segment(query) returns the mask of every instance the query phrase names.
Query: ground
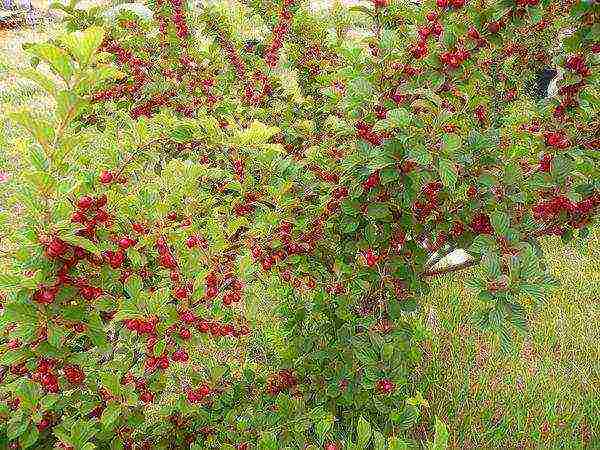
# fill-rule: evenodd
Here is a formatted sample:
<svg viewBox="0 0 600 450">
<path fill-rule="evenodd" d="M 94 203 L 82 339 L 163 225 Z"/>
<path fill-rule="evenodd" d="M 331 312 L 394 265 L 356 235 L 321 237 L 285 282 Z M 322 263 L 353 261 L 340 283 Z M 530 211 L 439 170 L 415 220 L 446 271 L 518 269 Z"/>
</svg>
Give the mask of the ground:
<svg viewBox="0 0 600 450">
<path fill-rule="evenodd" d="M 502 354 L 494 337 L 475 328 L 470 321 L 478 305 L 477 299 L 464 288 L 464 275 L 447 276 L 439 280 L 435 293 L 422 304 L 418 319 L 423 321 L 432 337 L 424 348 L 425 359 L 419 370 L 423 395 L 429 402 L 426 418 L 438 415 L 446 422 L 450 431 L 452 447 L 463 449 L 496 448 L 591 449 L 600 448 L 600 307 L 600 230 L 596 230 L 588 241 L 582 244 L 563 245 L 557 237 L 544 241 L 550 270 L 561 282 L 561 286 L 541 304 L 530 308 L 531 322 L 529 335 L 515 340 L 515 354 Z M 21 46 L 23 42 L 44 40 L 55 26 L 42 25 L 36 31 L 27 29 L 0 33 L 0 118 L 4 110 L 26 104 L 43 113 L 48 111 L 49 102 L 40 90 L 10 73 L 9 67 L 24 66 L 27 60 Z M 0 183 L 14 169 L 18 156 L 13 142 L 20 137 L 3 119 L 0 131 Z"/>
</svg>

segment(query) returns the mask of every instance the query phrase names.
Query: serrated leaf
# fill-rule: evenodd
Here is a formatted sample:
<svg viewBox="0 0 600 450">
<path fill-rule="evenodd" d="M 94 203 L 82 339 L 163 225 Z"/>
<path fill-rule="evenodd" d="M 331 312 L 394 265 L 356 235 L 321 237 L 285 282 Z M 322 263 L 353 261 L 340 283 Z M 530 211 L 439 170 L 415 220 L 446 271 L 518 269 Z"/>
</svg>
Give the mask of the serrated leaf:
<svg viewBox="0 0 600 450">
<path fill-rule="evenodd" d="M 509 216 L 505 213 L 501 211 L 493 211 L 490 215 L 490 221 L 492 226 L 497 234 L 502 236 L 507 234 L 510 226 L 510 220 Z"/>
<path fill-rule="evenodd" d="M 382 219 L 390 216 L 390 211 L 389 206 L 385 203 L 376 203 L 369 205 L 367 212 L 369 216 L 375 219 Z"/>
<path fill-rule="evenodd" d="M 87 239 L 80 236 L 75 235 L 70 232 L 64 232 L 60 234 L 59 233 L 59 237 L 66 242 L 70 244 L 75 246 L 80 247 L 98 256 L 100 255 L 100 251 L 94 243 Z"/>
<path fill-rule="evenodd" d="M 368 421 L 365 420 L 361 415 L 358 421 L 356 430 L 357 432 L 357 442 L 360 448 L 365 448 L 369 442 L 371 438 L 372 430 L 371 426 Z"/>
<path fill-rule="evenodd" d="M 436 415 L 435 422 L 435 431 L 434 440 L 430 447 L 431 450 L 443 450 L 447 449 L 448 445 L 449 433 L 447 427 L 443 421 L 441 421 Z"/>
<path fill-rule="evenodd" d="M 59 75 L 64 80 L 68 83 L 74 72 L 73 66 L 67 53 L 58 47 L 50 43 L 37 43 L 27 47 L 27 51 L 31 53 L 43 61 L 49 64 L 53 71 Z"/>
<path fill-rule="evenodd" d="M 425 146 L 416 145 L 418 146 L 411 147 L 408 152 L 408 157 L 412 160 L 421 165 L 425 165 L 426 166 L 432 163 L 433 160 L 431 152 L 428 151 Z"/>
<path fill-rule="evenodd" d="M 449 134 L 444 134 L 442 139 L 443 141 L 443 145 L 442 149 L 445 154 L 450 156 L 458 153 L 462 145 L 462 142 L 459 136 L 455 134 L 451 133 Z"/>
<path fill-rule="evenodd" d="M 403 128 L 407 127 L 410 125 L 412 117 L 410 112 L 404 108 L 391 109 L 387 114 L 387 118 L 394 127 Z"/>
<path fill-rule="evenodd" d="M 34 424 L 30 424 L 27 429 L 19 438 L 19 443 L 22 449 L 26 449 L 31 447 L 38 441 L 39 437 L 39 431 Z"/>
<path fill-rule="evenodd" d="M 444 186 L 450 190 L 454 190 L 458 179 L 458 172 L 456 167 L 453 161 L 444 158 L 440 158 L 438 167 L 441 179 Z"/>
<path fill-rule="evenodd" d="M 92 56 L 98 49 L 104 39 L 105 33 L 104 29 L 100 27 L 90 27 L 82 31 L 78 31 L 67 34 L 63 36 L 59 39 L 71 52 L 82 66 L 88 66 Z"/>
<path fill-rule="evenodd" d="M 93 311 L 95 312 L 91 313 L 89 319 L 87 323 L 87 329 L 86 333 L 95 346 L 102 348 L 106 347 L 108 344 L 106 333 L 101 319 L 97 311 Z"/>
<path fill-rule="evenodd" d="M 119 416 L 121 412 L 121 405 L 117 403 L 110 402 L 104 410 L 100 420 L 103 426 L 107 428 L 115 422 Z"/>
</svg>

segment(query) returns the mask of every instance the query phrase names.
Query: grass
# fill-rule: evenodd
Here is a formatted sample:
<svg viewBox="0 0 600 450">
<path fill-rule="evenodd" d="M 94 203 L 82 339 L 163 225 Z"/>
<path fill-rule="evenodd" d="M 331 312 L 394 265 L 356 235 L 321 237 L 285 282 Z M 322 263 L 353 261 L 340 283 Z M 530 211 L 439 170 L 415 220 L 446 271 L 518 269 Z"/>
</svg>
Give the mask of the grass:
<svg viewBox="0 0 600 450">
<path fill-rule="evenodd" d="M 440 279 L 431 297 L 424 304 L 426 319 L 433 336 L 424 372 L 423 390 L 430 403 L 430 414 L 442 416 L 451 431 L 451 441 L 454 448 L 514 448 L 567 449 L 600 448 L 600 266 L 600 232 L 596 231 L 588 241 L 581 245 L 564 245 L 557 237 L 544 241 L 550 270 L 561 282 L 561 286 L 538 308 L 531 307 L 531 335 L 517 341 L 515 354 L 502 354 L 493 336 L 484 334 L 470 324 L 470 319 L 479 305 L 477 299 L 463 288 L 464 274 Z"/>
<path fill-rule="evenodd" d="M 517 341 L 517 349 L 514 355 L 502 354 L 493 336 L 481 332 L 471 325 L 470 319 L 479 305 L 477 299 L 464 289 L 464 275 L 447 276 L 438 280 L 432 296 L 423 303 L 423 318 L 431 332 L 432 337 L 425 351 L 426 358 L 420 370 L 422 390 L 430 405 L 425 418 L 440 416 L 448 425 L 451 435 L 451 447 L 459 449 L 594 449 L 600 447 L 600 233 L 596 231 L 588 241 L 581 245 L 564 245 L 557 239 L 549 239 L 544 242 L 549 258 L 549 268 L 563 284 L 539 308 L 531 307 L 531 334 Z M 47 97 L 31 83 L 18 80 L 6 70 L 8 66 L 23 66 L 27 61 L 20 47 L 23 42 L 44 40 L 48 29 L 38 31 L 26 30 L 0 35 L 0 111 L 23 105 L 45 110 L 49 103 Z M 0 130 L 0 170 L 8 170 L 17 156 L 9 143 L 19 137 L 5 124 Z"/>
</svg>

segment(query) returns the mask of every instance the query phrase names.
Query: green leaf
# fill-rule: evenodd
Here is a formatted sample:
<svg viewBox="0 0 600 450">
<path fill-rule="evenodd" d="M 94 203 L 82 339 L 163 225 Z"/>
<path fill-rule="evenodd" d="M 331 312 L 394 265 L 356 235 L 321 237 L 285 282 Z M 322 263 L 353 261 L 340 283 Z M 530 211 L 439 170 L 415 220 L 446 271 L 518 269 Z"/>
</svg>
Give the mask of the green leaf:
<svg viewBox="0 0 600 450">
<path fill-rule="evenodd" d="M 391 215 L 389 207 L 386 203 L 375 203 L 368 206 L 368 215 L 375 219 L 382 219 L 390 216 Z"/>
<path fill-rule="evenodd" d="M 101 319 L 98 312 L 94 311 L 90 316 L 87 323 L 88 327 L 86 333 L 95 346 L 102 348 L 108 347 L 108 342 L 105 330 Z"/>
<path fill-rule="evenodd" d="M 74 423 L 71 427 L 71 440 L 74 447 L 83 449 L 90 448 L 88 442 L 94 435 L 96 433 L 93 421 L 87 421 L 80 419 Z M 91 449 L 95 448 L 92 443 Z"/>
<path fill-rule="evenodd" d="M 47 341 L 54 347 L 61 347 L 63 338 L 66 336 L 67 332 L 64 328 L 51 322 L 47 324 L 48 336 Z"/>
<path fill-rule="evenodd" d="M 357 438 L 359 447 L 364 448 L 366 447 L 371 438 L 372 430 L 371 426 L 368 421 L 365 420 L 363 416 L 361 416 L 358 421 L 357 426 Z"/>
<path fill-rule="evenodd" d="M 100 27 L 91 27 L 83 31 L 78 31 L 67 34 L 60 38 L 60 40 L 71 52 L 77 61 L 83 66 L 87 66 L 89 63 L 93 54 L 97 51 L 103 40 L 105 35 L 104 29 Z"/>
<path fill-rule="evenodd" d="M 270 432 L 262 432 L 258 445 L 259 450 L 278 450 L 278 444 L 277 439 L 274 433 Z"/>
<path fill-rule="evenodd" d="M 12 120 L 27 129 L 31 133 L 38 143 L 44 147 L 48 147 L 54 138 L 54 127 L 52 126 L 46 121 L 39 117 L 35 116 L 29 111 L 24 108 L 19 111 L 12 112 L 6 115 Z"/>
<path fill-rule="evenodd" d="M 445 187 L 454 191 L 456 183 L 458 179 L 458 172 L 454 162 L 448 159 L 440 158 L 439 163 L 439 171 L 442 182 Z"/>
<path fill-rule="evenodd" d="M 396 437 L 390 437 L 388 440 L 388 450 L 408 450 L 408 443 Z"/>
<path fill-rule="evenodd" d="M 58 89 L 57 84 L 51 79 L 38 70 L 31 68 L 26 68 L 19 71 L 19 74 L 23 77 L 33 81 L 41 87 L 48 93 L 53 96 L 55 96 Z"/>
<path fill-rule="evenodd" d="M 56 95 L 57 103 L 57 112 L 61 120 L 68 123 L 68 120 L 76 116 L 79 111 L 85 104 L 82 98 L 77 96 L 76 94 L 71 91 L 64 90 L 60 92 Z"/>
<path fill-rule="evenodd" d="M 251 123 L 249 127 L 237 133 L 237 134 L 234 138 L 234 143 L 241 146 L 254 146 L 267 143 L 271 137 L 272 137 L 280 131 L 278 127 L 270 127 L 256 120 Z"/>
<path fill-rule="evenodd" d="M 373 450 L 385 450 L 386 448 L 385 438 L 380 432 L 376 431 L 373 434 Z"/>
<path fill-rule="evenodd" d="M 131 276 L 127 280 L 125 284 L 125 289 L 132 299 L 136 300 L 139 299 L 140 295 L 142 291 L 143 285 L 141 277 L 136 274 Z"/>
<path fill-rule="evenodd" d="M 330 414 L 326 414 L 318 420 L 315 425 L 315 432 L 319 439 L 323 440 L 328 432 L 333 428 L 334 416 Z"/>
<path fill-rule="evenodd" d="M 120 395 L 121 390 L 120 387 L 120 382 L 119 377 L 116 373 L 110 372 L 100 372 L 100 378 L 102 385 L 108 389 L 112 394 L 116 396 Z"/>
<path fill-rule="evenodd" d="M 469 253 L 478 254 L 486 254 L 489 250 L 493 249 L 495 245 L 493 240 L 489 236 L 485 235 L 479 235 L 475 237 L 475 238 L 470 246 L 469 245 L 468 251 Z"/>
<path fill-rule="evenodd" d="M 462 145 L 461 137 L 455 134 L 451 133 L 449 134 L 444 134 L 442 140 L 443 138 L 443 145 L 442 149 L 445 155 L 451 156 L 458 153 Z"/>
<path fill-rule="evenodd" d="M 30 424 L 26 431 L 19 437 L 19 441 L 21 448 L 25 449 L 30 447 L 34 445 L 38 441 L 39 435 L 39 431 L 34 424 Z"/>
<path fill-rule="evenodd" d="M 29 423 L 29 419 L 21 416 L 23 415 L 14 415 L 6 424 L 6 437 L 10 440 L 16 439 L 20 436 L 27 430 Z"/>
<path fill-rule="evenodd" d="M 432 163 L 433 158 L 431 152 L 429 152 L 425 146 L 420 145 L 416 145 L 416 146 L 409 149 L 408 153 L 408 157 L 412 160 L 421 165 L 425 165 L 426 166 Z"/>
<path fill-rule="evenodd" d="M 20 303 L 11 303 L 5 306 L 4 315 L 6 319 L 11 321 L 24 323 L 31 324 L 37 324 L 38 320 L 38 313 L 36 308 L 32 304 Z"/>
<path fill-rule="evenodd" d="M 7 273 L 0 273 L 0 289 L 4 290 L 17 288 L 20 287 L 23 277 L 19 275 Z"/>
<path fill-rule="evenodd" d="M 395 423 L 402 429 L 407 429 L 413 426 L 417 422 L 419 415 L 419 410 L 414 406 L 409 405 L 405 407 L 403 411 L 399 413 L 397 412 L 392 413 L 391 420 Z"/>
<path fill-rule="evenodd" d="M 70 244 L 75 246 L 80 247 L 98 256 L 100 255 L 100 251 L 93 242 L 87 239 L 80 236 L 75 235 L 71 232 L 64 232 L 59 235 L 61 239 Z"/>
<path fill-rule="evenodd" d="M 54 45 L 49 43 L 38 43 L 27 47 L 27 51 L 31 53 L 43 61 L 49 64 L 52 70 L 60 76 L 65 82 L 69 82 L 74 72 L 74 70 L 70 59 L 68 55 L 65 51 Z"/>
<path fill-rule="evenodd" d="M 436 415 L 435 422 L 435 429 L 434 442 L 430 446 L 430 450 L 446 450 L 448 446 L 449 433 L 448 432 L 447 427 L 443 421 L 441 421 Z"/>
<path fill-rule="evenodd" d="M 510 225 L 510 220 L 509 216 L 505 213 L 501 211 L 495 211 L 490 214 L 490 220 L 491 224 L 495 231 L 499 235 L 506 235 L 509 229 Z"/>
<path fill-rule="evenodd" d="M 400 108 L 390 110 L 387 114 L 387 118 L 390 122 L 392 124 L 396 127 L 401 128 L 405 128 L 409 126 L 411 122 L 411 113 L 406 109 Z"/>
<path fill-rule="evenodd" d="M 353 6 L 349 8 L 348 7 L 348 11 L 353 12 L 360 12 L 367 15 L 372 18 L 374 17 L 375 13 L 373 10 L 366 7 L 357 5 L 358 6 Z"/>
<path fill-rule="evenodd" d="M 495 279 L 501 276 L 500 257 L 495 253 L 487 253 L 482 259 L 482 265 L 486 270 L 492 279 Z"/>
<path fill-rule="evenodd" d="M 119 416 L 121 412 L 121 405 L 117 403 L 110 402 L 104 410 L 101 417 L 101 422 L 104 427 L 108 428 L 116 421 Z"/>
<path fill-rule="evenodd" d="M 351 216 L 344 216 L 341 221 L 340 223 L 341 231 L 346 234 L 350 234 L 356 231 L 358 227 L 359 223 L 358 219 L 355 218 Z"/>
<path fill-rule="evenodd" d="M 32 410 L 37 404 L 40 398 L 41 393 L 38 385 L 27 379 L 26 379 L 21 382 L 16 392 L 17 396 L 21 399 L 21 405 L 28 410 Z"/>
</svg>

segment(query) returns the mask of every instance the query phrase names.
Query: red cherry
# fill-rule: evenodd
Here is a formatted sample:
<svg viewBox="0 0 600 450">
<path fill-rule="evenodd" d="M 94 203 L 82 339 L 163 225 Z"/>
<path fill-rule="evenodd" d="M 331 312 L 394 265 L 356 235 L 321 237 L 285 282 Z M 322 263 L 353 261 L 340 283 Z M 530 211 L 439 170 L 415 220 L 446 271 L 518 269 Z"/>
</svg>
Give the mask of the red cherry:
<svg viewBox="0 0 600 450">
<path fill-rule="evenodd" d="M 183 349 L 178 349 L 173 353 L 172 358 L 174 361 L 181 362 L 186 362 L 189 360 L 189 356 L 187 352 Z"/>
<path fill-rule="evenodd" d="M 105 207 L 108 201 L 106 194 L 102 194 L 96 198 L 95 203 L 96 208 L 100 208 Z"/>
<path fill-rule="evenodd" d="M 140 396 L 141 401 L 145 403 L 151 403 L 154 399 L 154 394 L 151 392 L 147 390 L 146 390 L 142 392 Z"/>
<path fill-rule="evenodd" d="M 192 248 L 197 246 L 198 244 L 198 238 L 195 236 L 189 236 L 186 240 L 186 244 L 188 248 Z"/>
<path fill-rule="evenodd" d="M 124 237 L 120 239 L 119 238 L 118 245 L 119 247 L 124 250 L 136 245 L 137 242 L 135 240 L 128 237 Z"/>
<path fill-rule="evenodd" d="M 37 428 L 40 432 L 43 431 L 49 427 L 50 423 L 47 419 L 41 419 L 40 422 L 37 423 Z"/>
<path fill-rule="evenodd" d="M 77 385 L 82 384 L 85 379 L 85 374 L 81 368 L 77 366 L 69 366 L 64 369 L 65 378 L 72 384 Z"/>
<path fill-rule="evenodd" d="M 114 179 L 114 175 L 112 172 L 104 170 L 105 171 L 102 171 L 99 177 L 100 182 L 104 184 L 107 184 L 111 183 Z"/>
<path fill-rule="evenodd" d="M 188 328 L 184 328 L 179 331 L 179 335 L 182 339 L 187 340 L 191 338 L 191 333 L 189 329 Z"/>
<path fill-rule="evenodd" d="M 181 300 L 185 300 L 188 296 L 188 293 L 186 288 L 184 287 L 179 287 L 174 291 L 174 295 L 177 299 Z"/>
<path fill-rule="evenodd" d="M 470 27 L 468 30 L 467 34 L 471 39 L 476 40 L 480 38 L 480 37 L 479 33 L 477 29 L 473 27 Z"/>
<path fill-rule="evenodd" d="M 148 229 L 142 224 L 137 222 L 134 222 L 132 225 L 132 229 L 136 232 L 140 234 L 146 234 L 148 233 Z"/>
<path fill-rule="evenodd" d="M 68 249 L 68 245 L 60 239 L 55 237 L 50 242 L 46 250 L 46 254 L 51 258 L 57 258 L 64 255 Z"/>
<path fill-rule="evenodd" d="M 167 214 L 167 218 L 172 221 L 176 221 L 178 219 L 178 215 L 177 212 L 173 211 L 171 211 Z"/>
<path fill-rule="evenodd" d="M 82 210 L 86 210 L 90 208 L 94 203 L 94 200 L 89 196 L 83 196 L 77 200 L 77 207 Z"/>
</svg>

